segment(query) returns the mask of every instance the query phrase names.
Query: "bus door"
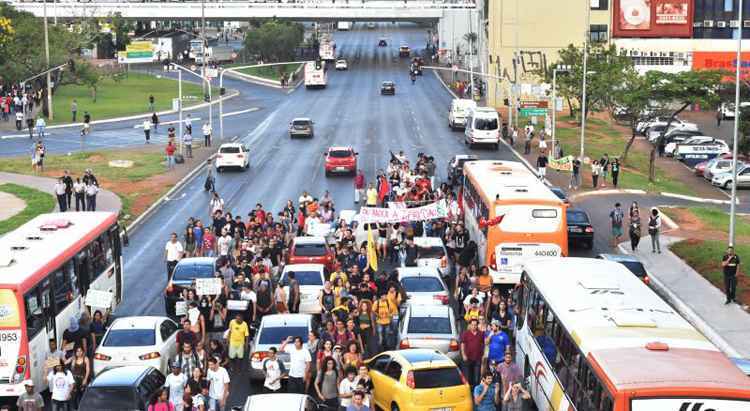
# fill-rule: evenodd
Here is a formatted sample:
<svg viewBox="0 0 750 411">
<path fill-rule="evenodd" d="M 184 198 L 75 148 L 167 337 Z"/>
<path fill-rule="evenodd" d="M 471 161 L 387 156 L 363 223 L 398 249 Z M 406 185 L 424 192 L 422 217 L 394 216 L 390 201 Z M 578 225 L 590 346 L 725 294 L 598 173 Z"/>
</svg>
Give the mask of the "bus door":
<svg viewBox="0 0 750 411">
<path fill-rule="evenodd" d="M 114 226 L 109 230 L 109 234 L 112 241 L 110 251 L 112 255 L 114 263 L 115 287 L 115 293 L 114 298 L 117 305 L 122 301 L 122 284 L 123 280 L 122 265 L 122 260 L 121 239 L 118 226 Z"/>
<path fill-rule="evenodd" d="M 56 323 L 55 319 L 56 315 L 52 299 L 52 295 L 51 282 L 50 278 L 46 278 L 39 284 L 40 302 L 42 309 L 45 326 L 47 333 L 47 339 L 56 338 L 58 337 L 56 330 Z"/>
<path fill-rule="evenodd" d="M 80 294 L 85 296 L 90 286 L 91 273 L 90 268 L 91 268 L 87 249 L 83 249 L 76 255 L 75 260 L 75 269 L 78 277 Z"/>
</svg>

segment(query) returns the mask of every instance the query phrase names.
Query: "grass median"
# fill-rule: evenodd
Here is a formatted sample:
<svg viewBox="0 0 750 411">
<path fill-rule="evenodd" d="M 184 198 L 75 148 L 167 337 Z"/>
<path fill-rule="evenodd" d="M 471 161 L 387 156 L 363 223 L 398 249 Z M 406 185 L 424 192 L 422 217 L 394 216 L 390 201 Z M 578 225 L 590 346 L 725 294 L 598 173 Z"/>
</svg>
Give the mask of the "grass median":
<svg viewBox="0 0 750 411">
<path fill-rule="evenodd" d="M 40 214 L 47 213 L 53 211 L 55 207 L 55 200 L 52 195 L 38 190 L 15 184 L 10 183 L 0 184 L 0 191 L 16 196 L 26 203 L 26 207 L 19 213 L 7 219 L 0 221 L 0 236 L 17 228 Z"/>
<path fill-rule="evenodd" d="M 266 79 L 276 81 L 280 81 L 282 74 L 288 74 L 290 75 L 300 67 L 302 63 L 292 63 L 288 64 L 275 66 L 267 66 L 247 68 L 238 70 L 237 71 L 241 73 Z M 242 65 L 234 65 L 238 67 Z"/>
<path fill-rule="evenodd" d="M 724 290 L 721 260 L 727 248 L 727 241 L 721 240 L 687 239 L 676 243 L 671 246 L 671 250 L 711 283 L 723 292 Z M 750 244 L 738 242 L 735 247 L 736 252 L 742 262 L 738 276 L 736 295 L 737 301 L 744 305 L 750 304 L 750 278 L 747 274 L 748 270 L 745 268 L 750 260 Z"/>
<path fill-rule="evenodd" d="M 65 85 L 56 89 L 53 100 L 55 119 L 49 124 L 60 124 L 72 122 L 71 106 L 72 100 L 76 100 L 78 108 L 76 121 L 82 121 L 84 112 L 88 111 L 91 115 L 93 121 L 149 113 L 149 96 L 154 95 L 154 111 L 163 111 L 172 109 L 172 99 L 178 97 L 178 81 L 169 78 L 158 77 L 142 73 L 130 72 L 118 82 L 109 76 L 100 81 L 96 94 L 96 101 L 93 100 L 90 88 L 79 85 Z M 188 98 L 184 103 L 185 107 L 203 102 L 201 86 L 191 82 L 183 81 L 182 88 L 183 99 Z"/>
</svg>

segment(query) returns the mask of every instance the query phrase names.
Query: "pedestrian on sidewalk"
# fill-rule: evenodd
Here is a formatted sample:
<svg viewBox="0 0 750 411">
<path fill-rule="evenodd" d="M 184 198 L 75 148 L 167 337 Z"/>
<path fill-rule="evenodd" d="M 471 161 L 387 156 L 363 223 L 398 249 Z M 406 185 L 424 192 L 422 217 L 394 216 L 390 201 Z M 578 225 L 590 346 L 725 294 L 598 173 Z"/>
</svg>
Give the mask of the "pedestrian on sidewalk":
<svg viewBox="0 0 750 411">
<path fill-rule="evenodd" d="M 150 140 L 151 124 L 150 120 L 146 119 L 147 120 L 144 120 L 142 125 L 145 137 L 145 142 L 146 144 L 150 144 Z"/>
<path fill-rule="evenodd" d="M 152 116 L 151 117 L 151 121 L 154 134 L 156 134 L 158 130 L 159 118 L 156 112 L 153 112 Z"/>
<path fill-rule="evenodd" d="M 165 152 L 167 160 L 167 169 L 169 170 L 173 169 L 175 165 L 174 160 L 174 154 L 176 150 L 175 144 L 171 139 L 167 144 L 166 149 L 165 147 Z"/>
<path fill-rule="evenodd" d="M 722 258 L 722 264 L 726 299 L 725 304 L 728 304 L 732 302 L 736 302 L 736 292 L 737 280 L 736 275 L 740 266 L 740 258 L 735 252 L 734 247 L 730 246 L 727 249 L 726 253 Z"/>
<path fill-rule="evenodd" d="M 64 170 L 64 174 L 62 178 L 65 186 L 65 192 L 67 207 L 67 209 L 71 209 L 72 196 L 74 183 L 72 178 L 70 175 L 68 170 Z"/>
<path fill-rule="evenodd" d="M 202 127 L 202 130 L 204 138 L 204 147 L 210 147 L 211 145 L 211 131 L 212 133 L 211 125 L 207 122 L 205 122 Z"/>
<path fill-rule="evenodd" d="M 618 185 L 619 174 L 620 170 L 620 166 L 619 159 L 615 157 L 611 165 L 612 183 L 614 188 L 616 189 Z"/>
<path fill-rule="evenodd" d="M 592 185 L 593 189 L 597 189 L 598 187 L 598 180 L 601 170 L 601 166 L 600 166 L 598 161 L 594 160 L 591 165 Z"/>
<path fill-rule="evenodd" d="M 73 189 L 75 196 L 76 207 L 76 211 L 86 211 L 85 196 L 85 185 L 81 181 L 79 177 L 74 184 Z"/>
<path fill-rule="evenodd" d="M 24 114 L 21 112 L 17 112 L 15 116 L 15 124 L 17 131 L 21 131 L 23 127 Z"/>
<path fill-rule="evenodd" d="M 54 186 L 54 192 L 56 196 L 58 203 L 59 211 L 64 213 L 67 209 L 67 205 L 65 193 L 65 185 L 62 178 L 58 178 L 58 179 Z"/>
<path fill-rule="evenodd" d="M 45 137 L 45 131 L 46 123 L 42 116 L 38 116 L 36 122 L 35 126 L 37 131 L 37 135 L 38 135 L 40 139 Z"/>
<path fill-rule="evenodd" d="M 717 128 L 721 126 L 722 117 L 723 117 L 721 108 L 721 104 L 717 109 L 716 114 L 716 122 Z"/>
<path fill-rule="evenodd" d="M 99 187 L 97 185 L 94 181 L 89 180 L 89 184 L 88 182 L 85 190 L 86 196 L 87 211 L 96 211 L 96 198 L 99 191 Z"/>
<path fill-rule="evenodd" d="M 76 99 L 73 99 L 71 106 L 72 122 L 74 123 L 76 122 L 78 107 Z"/>
<path fill-rule="evenodd" d="M 538 146 L 539 152 L 545 154 L 547 153 L 547 144 L 545 140 L 544 133 L 543 131 L 541 134 L 540 132 L 540 140 Z"/>
<path fill-rule="evenodd" d="M 609 215 L 611 223 L 612 241 L 612 246 L 616 247 L 620 240 L 623 234 L 623 227 L 624 213 L 619 202 L 615 203 L 615 208 L 611 211 Z"/>
<path fill-rule="evenodd" d="M 185 153 L 187 158 L 192 158 L 192 140 L 193 142 L 192 134 L 186 132 L 183 137 L 183 144 L 185 148 Z"/>
<path fill-rule="evenodd" d="M 533 130 L 530 125 L 527 125 L 525 129 L 525 137 L 524 154 L 526 155 L 530 154 L 531 149 L 531 145 L 533 138 Z"/>
<path fill-rule="evenodd" d="M 631 243 L 631 249 L 634 253 L 638 247 L 640 241 L 641 235 L 641 220 L 639 211 L 640 210 L 636 209 L 631 212 L 630 218 L 629 231 L 629 235 Z"/>
<path fill-rule="evenodd" d="M 610 161 L 607 153 L 604 153 L 603 157 L 600 159 L 599 164 L 601 169 L 601 173 L 602 187 L 606 187 L 606 182 L 608 174 Z"/>
<path fill-rule="evenodd" d="M 546 174 L 546 167 L 548 163 L 548 159 L 544 151 L 542 151 L 538 157 L 536 162 L 538 173 L 538 177 L 543 180 L 545 178 Z"/>
<path fill-rule="evenodd" d="M 148 104 L 149 110 L 150 111 L 154 112 L 155 103 L 155 99 L 153 95 L 150 95 L 148 99 L 149 105 Z"/>
<path fill-rule="evenodd" d="M 571 172 L 572 170 L 571 178 L 569 186 L 569 189 L 578 190 L 581 184 L 581 176 L 580 172 L 581 164 L 580 160 L 578 158 L 574 158 L 571 165 Z"/>
<path fill-rule="evenodd" d="M 6 101 L 4 97 L 0 96 L 0 114 L 2 115 L 2 119 L 3 121 L 7 121 L 8 119 L 8 115 L 5 110 L 5 109 L 7 105 Z"/>
<path fill-rule="evenodd" d="M 86 135 L 90 133 L 90 125 L 92 118 L 92 117 L 88 111 L 84 111 L 84 130 L 86 131 Z"/>
<path fill-rule="evenodd" d="M 518 129 L 515 125 L 511 134 L 510 143 L 511 146 L 514 146 L 518 138 Z"/>
<path fill-rule="evenodd" d="M 30 139 L 33 139 L 34 119 L 32 116 L 28 116 L 26 120 L 26 125 L 28 129 Z"/>
<path fill-rule="evenodd" d="M 184 126 L 187 132 L 192 134 L 192 119 L 191 114 L 187 114 L 187 116 L 184 120 Z"/>
<path fill-rule="evenodd" d="M 651 210 L 651 215 L 649 216 L 648 231 L 651 238 L 652 253 L 661 253 L 660 246 L 660 242 L 659 238 L 661 223 L 661 218 L 659 212 L 657 208 L 653 207 Z"/>
</svg>

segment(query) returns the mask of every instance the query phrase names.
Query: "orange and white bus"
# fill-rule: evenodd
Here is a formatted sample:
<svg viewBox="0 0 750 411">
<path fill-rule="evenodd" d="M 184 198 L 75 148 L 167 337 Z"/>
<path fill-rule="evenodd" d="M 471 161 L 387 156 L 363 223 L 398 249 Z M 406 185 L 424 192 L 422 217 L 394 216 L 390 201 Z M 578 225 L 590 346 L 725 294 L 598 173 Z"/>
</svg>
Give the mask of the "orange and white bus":
<svg viewBox="0 0 750 411">
<path fill-rule="evenodd" d="M 15 397 L 24 392 L 22 380 L 31 379 L 37 387 L 45 387 L 43 374 L 50 340 L 55 338 L 60 348 L 63 333 L 69 326 L 71 320 L 80 317 L 86 310 L 85 298 L 90 289 L 110 293 L 110 307 L 95 307 L 103 312 L 109 309 L 114 310 L 123 298 L 121 238 L 116 214 L 107 212 L 70 212 L 40 215 L 0 239 L 0 397 Z"/>
<path fill-rule="evenodd" d="M 471 237 L 477 244 L 480 265 L 489 265 L 494 284 L 504 287 L 513 286 L 519 281 L 523 262 L 529 258 L 568 256 L 568 235 L 566 219 L 566 205 L 530 170 L 521 162 L 484 160 L 466 162 L 464 166 L 464 180 L 461 198 L 466 227 Z"/>
<path fill-rule="evenodd" d="M 516 359 L 529 383 L 529 390 L 539 411 L 555 410 L 576 411 L 733 411 L 750 410 L 750 380 L 713 344 L 624 266 L 616 262 L 584 258 L 544 259 L 526 262 L 520 286 L 515 295 L 520 312 L 516 322 Z"/>
</svg>

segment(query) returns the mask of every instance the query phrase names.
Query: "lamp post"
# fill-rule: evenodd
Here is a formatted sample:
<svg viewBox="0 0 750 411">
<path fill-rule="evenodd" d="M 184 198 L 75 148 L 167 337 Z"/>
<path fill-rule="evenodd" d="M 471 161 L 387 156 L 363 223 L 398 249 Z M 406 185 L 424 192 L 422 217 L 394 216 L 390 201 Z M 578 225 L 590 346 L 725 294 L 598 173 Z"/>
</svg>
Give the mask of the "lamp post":
<svg viewBox="0 0 750 411">
<path fill-rule="evenodd" d="M 733 133 L 732 164 L 732 182 L 731 193 L 730 216 L 728 245 L 733 247 L 735 242 L 737 189 L 738 149 L 738 129 L 740 117 L 740 69 L 742 65 L 741 55 L 741 51 L 743 27 L 743 0 L 739 0 L 738 31 L 736 55 L 735 88 L 735 105 Z"/>
<path fill-rule="evenodd" d="M 586 123 L 587 83 L 587 70 L 588 48 L 590 33 L 590 12 L 591 6 L 589 0 L 584 0 L 586 7 L 586 19 L 584 43 L 583 58 L 583 74 L 581 114 L 581 125 L 580 148 L 580 159 L 583 160 L 584 156 L 585 127 Z"/>
<path fill-rule="evenodd" d="M 557 100 L 556 91 L 556 78 L 558 72 L 565 73 L 569 72 L 569 67 L 566 65 L 559 65 L 553 68 L 552 100 L 552 141 L 551 146 L 552 154 L 552 158 L 556 158 L 556 113 Z"/>
<path fill-rule="evenodd" d="M 49 70 L 50 65 L 49 42 L 48 29 L 48 25 L 46 1 L 44 2 L 43 11 L 44 16 L 43 20 L 44 28 L 45 52 L 46 66 Z M 48 70 L 46 75 L 47 97 L 48 112 L 49 116 L 49 120 L 52 121 L 54 117 L 52 116 L 54 115 L 52 103 L 51 73 L 52 72 Z"/>
<path fill-rule="evenodd" d="M 178 70 L 178 115 L 180 139 L 180 152 L 182 155 L 182 137 L 183 133 L 182 110 L 182 71 L 185 71 L 198 77 L 201 78 L 203 86 L 208 85 L 209 93 L 208 111 L 209 119 L 209 124 L 212 124 L 212 117 L 211 94 L 210 80 L 203 76 L 192 71 L 185 67 L 175 63 L 171 63 L 172 67 Z"/>
</svg>

